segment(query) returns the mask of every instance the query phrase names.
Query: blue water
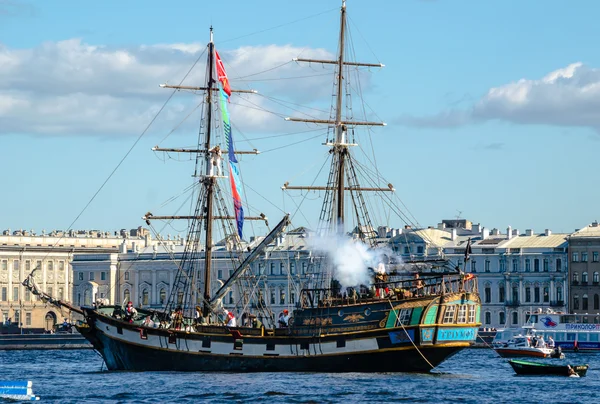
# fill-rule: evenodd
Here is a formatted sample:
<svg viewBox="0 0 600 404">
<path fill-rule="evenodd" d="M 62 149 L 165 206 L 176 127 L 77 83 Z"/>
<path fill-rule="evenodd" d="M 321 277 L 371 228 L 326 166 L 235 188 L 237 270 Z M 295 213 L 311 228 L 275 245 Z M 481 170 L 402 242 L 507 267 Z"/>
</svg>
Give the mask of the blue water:
<svg viewBox="0 0 600 404">
<path fill-rule="evenodd" d="M 0 380 L 33 380 L 33 392 L 45 403 L 164 403 L 168 402 L 211 403 L 235 402 L 246 403 L 266 402 L 273 403 L 347 403 L 430 402 L 492 403 L 505 402 L 534 403 L 572 403 L 577 402 L 600 403 L 600 354 L 568 354 L 563 363 L 581 364 L 587 362 L 590 366 L 587 377 L 579 378 L 516 376 L 508 363 L 489 349 L 468 349 L 459 353 L 438 367 L 433 374 L 384 373 L 378 374 L 347 373 L 342 374 L 286 373 L 190 373 L 168 372 L 108 372 L 103 369 L 101 358 L 92 350 L 0 351 Z"/>
</svg>

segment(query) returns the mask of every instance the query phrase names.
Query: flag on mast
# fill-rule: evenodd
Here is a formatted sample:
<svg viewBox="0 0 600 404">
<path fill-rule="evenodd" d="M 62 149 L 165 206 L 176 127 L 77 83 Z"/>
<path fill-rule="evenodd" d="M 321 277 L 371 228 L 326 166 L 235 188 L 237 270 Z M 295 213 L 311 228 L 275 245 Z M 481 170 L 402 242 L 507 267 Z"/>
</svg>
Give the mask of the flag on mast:
<svg viewBox="0 0 600 404">
<path fill-rule="evenodd" d="M 221 83 L 224 91 L 228 96 L 231 96 L 231 90 L 227 75 L 222 61 L 218 53 L 215 48 L 216 62 L 216 68 L 218 79 Z"/>
<path fill-rule="evenodd" d="M 232 192 L 237 229 L 240 239 L 242 238 L 244 217 L 244 213 L 242 205 L 240 172 L 237 159 L 235 158 L 234 147 L 230 122 L 227 106 L 228 97 L 225 92 L 222 86 L 219 87 L 221 109 L 224 132 L 227 144 L 230 176 L 230 181 Z"/>
</svg>

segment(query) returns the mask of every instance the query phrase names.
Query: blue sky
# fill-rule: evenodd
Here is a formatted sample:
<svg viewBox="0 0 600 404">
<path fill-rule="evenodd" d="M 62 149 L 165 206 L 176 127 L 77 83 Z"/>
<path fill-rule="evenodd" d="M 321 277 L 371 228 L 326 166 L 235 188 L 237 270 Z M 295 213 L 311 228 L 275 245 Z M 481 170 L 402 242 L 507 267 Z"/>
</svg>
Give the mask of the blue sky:
<svg viewBox="0 0 600 404">
<path fill-rule="evenodd" d="M 420 224 L 429 226 L 458 214 L 484 226 L 569 232 L 598 219 L 596 202 L 600 197 L 595 163 L 600 137 L 600 56 L 596 50 L 600 27 L 595 21 L 600 2 L 520 1 L 379 0 L 347 2 L 357 60 L 384 63 L 386 68 L 365 74 L 364 99 L 388 127 L 373 130 L 373 140 L 379 169 Z M 153 1 L 32 1 L 0 0 L 0 140 L 3 150 L 1 229 L 64 229 L 70 225 L 140 135 L 170 93 L 158 88 L 159 82 L 177 83 L 204 49 L 211 23 L 215 29 L 215 41 L 235 87 L 260 87 L 260 93 L 314 106 L 330 101 L 330 70 L 317 66 L 286 65 L 255 82 L 237 78 L 272 68 L 298 55 L 326 58 L 336 52 L 339 10 L 338 0 L 241 2 Z M 138 227 L 145 211 L 163 208 L 162 203 L 189 184 L 190 162 L 164 162 L 149 149 L 156 144 L 171 147 L 193 144 L 196 128 L 192 122 L 163 142 L 177 115 L 189 113 L 190 97 L 181 97 L 143 138 L 73 227 L 109 230 Z M 292 210 L 293 202 L 284 198 L 279 187 L 286 181 L 303 184 L 297 174 L 326 155 L 319 138 L 288 148 L 242 159 L 243 176 L 261 179 L 246 195 L 275 222 L 282 212 Z M 245 143 L 266 151 L 319 134 L 315 132 L 278 138 L 272 136 L 308 129 L 261 115 L 245 113 L 234 104 L 231 112 L 236 140 L 259 139 Z M 314 225 L 319 206 L 315 201 L 293 220 L 295 225 Z M 377 224 L 404 225 L 399 219 L 376 216 Z M 261 96 L 256 102 L 266 108 L 275 108 Z M 306 81 L 280 78 L 312 76 Z"/>
</svg>

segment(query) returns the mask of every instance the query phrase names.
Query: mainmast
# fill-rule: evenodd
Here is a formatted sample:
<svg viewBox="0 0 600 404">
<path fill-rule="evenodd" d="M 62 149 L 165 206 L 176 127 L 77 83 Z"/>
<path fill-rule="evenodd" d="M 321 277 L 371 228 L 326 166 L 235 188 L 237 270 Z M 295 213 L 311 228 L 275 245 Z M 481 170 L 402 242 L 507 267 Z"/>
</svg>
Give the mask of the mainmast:
<svg viewBox="0 0 600 404">
<path fill-rule="evenodd" d="M 330 125 L 334 127 L 335 139 L 334 143 L 326 143 L 331 149 L 333 156 L 330 178 L 334 183 L 325 187 L 299 186 L 289 186 L 287 182 L 281 189 L 298 190 L 326 190 L 334 193 L 335 207 L 335 214 L 331 214 L 330 220 L 335 220 L 334 226 L 338 234 L 343 234 L 344 230 L 345 210 L 345 191 L 355 192 L 366 191 L 394 191 L 391 185 L 386 188 L 360 188 L 356 180 L 346 187 L 346 177 L 355 180 L 355 175 L 348 147 L 357 145 L 348 143 L 347 136 L 347 126 L 382 126 L 386 124 L 381 122 L 347 121 L 342 118 L 342 110 L 344 106 L 343 98 L 344 66 L 383 67 L 383 64 L 376 64 L 352 62 L 345 61 L 346 11 L 346 1 L 342 0 L 340 23 L 339 48 L 337 60 L 333 61 L 327 60 L 306 59 L 296 58 L 295 61 L 320 63 L 337 65 L 337 75 L 336 80 L 337 90 L 335 104 L 335 115 L 333 120 L 315 119 L 286 118 L 286 120 L 298 122 L 305 122 Z M 325 197 L 325 203 L 333 199 Z"/>
<path fill-rule="evenodd" d="M 205 153 L 205 175 L 202 179 L 206 188 L 206 217 L 205 260 L 204 283 L 204 299 L 203 316 L 208 316 L 210 308 L 210 287 L 212 263 L 212 252 L 213 244 L 212 240 L 213 208 L 213 200 L 216 177 L 210 175 L 211 164 L 210 153 Z M 213 77 L 214 69 L 214 53 L 213 30 L 212 25 L 210 28 L 210 41 L 208 45 L 209 50 L 208 55 L 208 76 L 207 87 L 212 89 L 214 80 Z M 207 151 L 211 149 L 212 103 L 212 91 L 208 91 L 207 98 L 207 123 L 205 145 Z"/>
</svg>

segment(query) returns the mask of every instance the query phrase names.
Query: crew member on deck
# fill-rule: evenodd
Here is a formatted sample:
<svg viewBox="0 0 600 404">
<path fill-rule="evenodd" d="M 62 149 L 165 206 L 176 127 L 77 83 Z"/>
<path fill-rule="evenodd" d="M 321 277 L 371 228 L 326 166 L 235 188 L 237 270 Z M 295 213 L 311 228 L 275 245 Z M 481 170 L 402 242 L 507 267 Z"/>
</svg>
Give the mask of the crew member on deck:
<svg viewBox="0 0 600 404">
<path fill-rule="evenodd" d="M 133 307 L 133 305 L 132 301 L 129 301 L 125 309 L 125 313 L 124 320 L 129 322 L 132 323 L 136 314 L 137 314 L 137 310 Z"/>
<path fill-rule="evenodd" d="M 227 323 L 226 324 L 227 327 L 235 327 L 237 326 L 237 322 L 235 316 L 232 312 L 225 310 L 226 318 Z"/>
<path fill-rule="evenodd" d="M 181 330 L 183 325 L 183 310 L 181 306 L 177 306 L 177 307 L 173 315 L 173 321 L 172 325 L 175 330 Z"/>
</svg>

